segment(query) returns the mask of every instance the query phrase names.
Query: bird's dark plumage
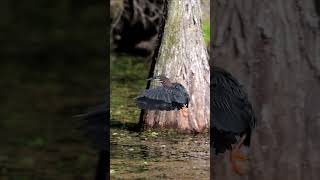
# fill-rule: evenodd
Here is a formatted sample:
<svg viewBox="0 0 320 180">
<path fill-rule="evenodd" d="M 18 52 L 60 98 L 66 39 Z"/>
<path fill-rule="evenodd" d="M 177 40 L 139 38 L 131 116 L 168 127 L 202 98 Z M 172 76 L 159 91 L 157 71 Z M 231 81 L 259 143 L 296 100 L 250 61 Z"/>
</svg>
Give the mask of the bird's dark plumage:
<svg viewBox="0 0 320 180">
<path fill-rule="evenodd" d="M 251 132 L 255 125 L 256 120 L 254 114 L 251 103 L 249 101 L 246 93 L 243 88 L 237 80 L 229 73 L 221 68 L 214 66 L 211 70 L 211 83 L 210 88 L 214 97 L 211 97 L 212 104 L 211 118 L 212 122 L 213 138 L 213 144 L 216 154 L 225 152 L 227 149 L 231 149 L 231 144 L 235 144 L 237 142 L 237 138 L 245 134 L 247 135 L 243 143 L 244 145 L 249 146 L 250 144 L 250 138 Z"/>
<path fill-rule="evenodd" d="M 186 89 L 185 90 L 184 86 L 178 83 L 171 83 L 169 79 L 163 76 L 159 76 L 157 77 L 151 78 L 148 80 L 159 79 L 163 85 L 158 87 L 150 89 L 145 90 L 142 94 L 135 98 L 135 101 L 138 106 L 142 109 L 153 110 L 164 110 L 168 111 L 173 110 L 179 110 L 183 108 L 184 106 L 188 107 L 188 104 L 190 99 Z"/>
</svg>

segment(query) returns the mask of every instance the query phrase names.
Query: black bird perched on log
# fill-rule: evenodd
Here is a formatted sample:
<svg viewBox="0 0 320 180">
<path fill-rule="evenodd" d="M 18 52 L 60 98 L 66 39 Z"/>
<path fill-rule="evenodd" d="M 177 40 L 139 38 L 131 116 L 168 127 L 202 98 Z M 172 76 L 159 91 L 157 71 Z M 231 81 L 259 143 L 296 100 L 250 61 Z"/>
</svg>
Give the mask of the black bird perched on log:
<svg viewBox="0 0 320 180">
<path fill-rule="evenodd" d="M 142 94 L 135 98 L 135 101 L 139 108 L 149 110 L 164 110 L 168 111 L 175 110 L 182 110 L 184 116 L 187 116 L 187 110 L 190 99 L 189 95 L 186 90 L 184 86 L 179 83 L 173 83 L 166 77 L 162 75 L 158 76 L 147 79 L 148 80 L 158 80 L 161 82 L 162 86 L 145 90 Z"/>
<path fill-rule="evenodd" d="M 213 147 L 215 151 L 215 154 L 224 153 L 227 149 L 231 151 L 230 156 L 230 160 L 234 170 L 239 174 L 242 174 L 241 168 L 237 167 L 233 160 L 248 160 L 245 156 L 240 153 L 240 149 L 243 145 L 249 147 L 250 145 L 250 141 L 251 133 L 256 123 L 256 119 L 253 111 L 252 106 L 248 99 L 247 95 L 243 88 L 237 80 L 229 73 L 223 69 L 215 66 L 211 70 L 211 83 L 210 88 L 212 92 L 213 96 L 211 99 L 212 103 L 211 104 L 212 109 L 211 114 L 211 125 L 213 132 Z"/>
</svg>

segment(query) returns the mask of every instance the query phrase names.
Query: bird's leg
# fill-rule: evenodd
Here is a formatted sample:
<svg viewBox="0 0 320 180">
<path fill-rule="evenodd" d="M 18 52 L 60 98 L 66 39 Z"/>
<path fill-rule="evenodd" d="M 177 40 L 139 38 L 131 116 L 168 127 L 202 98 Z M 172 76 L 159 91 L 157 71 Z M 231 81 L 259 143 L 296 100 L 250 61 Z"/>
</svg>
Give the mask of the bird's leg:
<svg viewBox="0 0 320 180">
<path fill-rule="evenodd" d="M 233 155 L 233 159 L 240 160 L 247 160 L 247 157 L 243 156 L 240 152 L 240 149 L 246 137 L 246 134 L 244 134 L 240 139 L 237 144 L 233 145 L 232 144 L 232 149 L 231 151 Z"/>
<path fill-rule="evenodd" d="M 182 111 L 182 115 L 185 117 L 189 116 L 188 115 L 188 110 L 187 105 L 184 105 L 181 110 Z"/>
<path fill-rule="evenodd" d="M 244 175 L 244 174 L 241 168 L 236 164 L 235 160 L 242 161 L 248 160 L 249 159 L 245 156 L 241 154 L 240 149 L 246 137 L 246 134 L 244 134 L 240 139 L 237 144 L 231 145 L 232 146 L 230 154 L 230 162 L 232 166 L 232 168 L 236 173 L 240 175 Z"/>
</svg>

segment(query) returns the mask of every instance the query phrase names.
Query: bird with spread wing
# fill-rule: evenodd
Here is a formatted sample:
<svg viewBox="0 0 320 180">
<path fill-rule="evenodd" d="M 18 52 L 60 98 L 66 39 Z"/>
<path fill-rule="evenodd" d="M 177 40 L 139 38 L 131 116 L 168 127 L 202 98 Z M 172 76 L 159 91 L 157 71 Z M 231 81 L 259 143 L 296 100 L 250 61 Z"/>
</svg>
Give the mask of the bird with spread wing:
<svg viewBox="0 0 320 180">
<path fill-rule="evenodd" d="M 188 106 L 190 99 L 189 95 L 185 87 L 179 83 L 172 83 L 166 76 L 160 75 L 161 76 L 157 76 L 147 79 L 148 80 L 158 80 L 161 82 L 162 86 L 158 86 L 158 87 L 145 90 L 143 93 L 135 98 L 135 101 L 139 108 L 149 110 L 160 110 L 164 111 L 179 110 L 183 110 L 181 111 L 184 116 L 188 116 Z"/>
</svg>

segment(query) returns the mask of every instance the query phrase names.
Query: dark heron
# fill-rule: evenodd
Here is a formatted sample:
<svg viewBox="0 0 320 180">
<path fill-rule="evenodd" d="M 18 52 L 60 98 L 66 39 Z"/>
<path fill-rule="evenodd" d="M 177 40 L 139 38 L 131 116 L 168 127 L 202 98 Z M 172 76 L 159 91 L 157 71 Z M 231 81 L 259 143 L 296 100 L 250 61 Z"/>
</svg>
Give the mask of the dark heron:
<svg viewBox="0 0 320 180">
<path fill-rule="evenodd" d="M 243 145 L 249 148 L 250 142 L 251 132 L 255 126 L 256 120 L 252 107 L 251 103 L 249 102 L 248 97 L 242 86 L 240 84 L 232 75 L 223 69 L 215 66 L 211 70 L 211 89 L 213 96 L 211 99 L 214 102 L 210 104 L 213 105 L 211 113 L 211 118 L 213 134 L 213 147 L 215 151 L 215 154 L 224 153 L 227 149 L 231 151 L 230 156 L 230 160 L 234 170 L 239 174 L 243 174 L 241 168 L 236 166 L 234 160 L 247 160 L 247 157 L 241 154 L 240 149 Z"/>
<path fill-rule="evenodd" d="M 155 76 L 146 80 L 158 80 L 161 82 L 162 86 L 145 90 L 142 94 L 135 98 L 135 101 L 139 108 L 149 110 L 163 110 L 167 111 L 176 110 L 182 110 L 184 116 L 187 116 L 187 110 L 190 98 L 188 93 L 184 86 L 179 83 L 173 83 L 166 77 L 162 75 L 158 76 Z"/>
<path fill-rule="evenodd" d="M 108 161 L 109 155 L 109 128 L 108 124 L 110 116 L 109 109 L 109 105 L 106 103 L 103 104 L 98 106 L 94 108 L 88 112 L 77 116 L 81 118 L 86 121 L 82 125 L 85 132 L 85 134 L 96 148 L 98 151 L 98 161 L 97 163 L 95 179 L 98 180 L 104 179 L 108 179 L 109 173 L 109 159 Z"/>
</svg>

